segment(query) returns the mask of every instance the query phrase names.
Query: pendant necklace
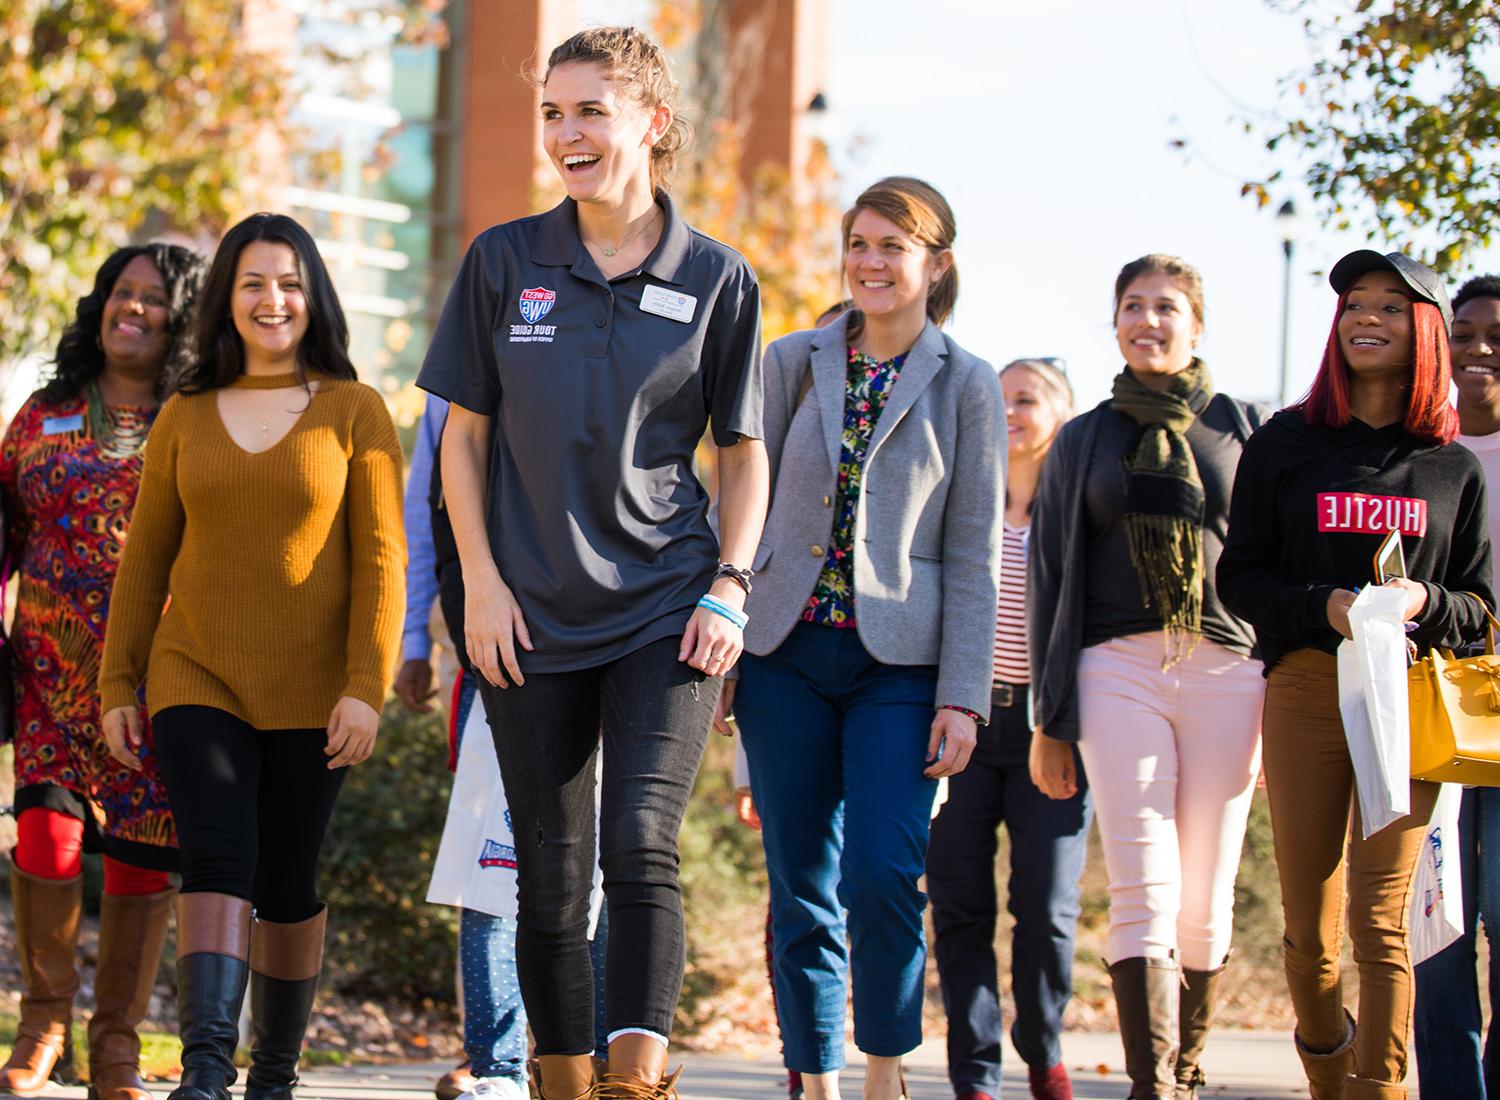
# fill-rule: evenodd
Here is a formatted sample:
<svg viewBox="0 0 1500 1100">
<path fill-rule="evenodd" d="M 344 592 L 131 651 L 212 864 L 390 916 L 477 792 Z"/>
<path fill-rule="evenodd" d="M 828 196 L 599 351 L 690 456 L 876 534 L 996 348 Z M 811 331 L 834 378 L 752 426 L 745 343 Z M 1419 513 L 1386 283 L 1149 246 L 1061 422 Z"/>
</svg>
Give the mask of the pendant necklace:
<svg viewBox="0 0 1500 1100">
<path fill-rule="evenodd" d="M 654 212 L 640 228 L 626 236 L 617 247 L 611 247 L 581 231 L 585 241 L 598 247 L 606 258 L 612 258 L 623 248 L 646 233 L 656 225 L 656 217 Z"/>
</svg>

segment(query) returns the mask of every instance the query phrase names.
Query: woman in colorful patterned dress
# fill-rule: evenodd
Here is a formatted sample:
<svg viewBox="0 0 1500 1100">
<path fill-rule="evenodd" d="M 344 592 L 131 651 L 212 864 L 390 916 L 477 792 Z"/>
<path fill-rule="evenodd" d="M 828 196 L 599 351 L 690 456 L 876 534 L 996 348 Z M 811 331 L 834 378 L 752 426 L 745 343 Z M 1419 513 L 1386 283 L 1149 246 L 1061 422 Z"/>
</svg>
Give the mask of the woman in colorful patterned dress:
<svg viewBox="0 0 1500 1100">
<path fill-rule="evenodd" d="M 938 779 L 964 771 L 990 707 L 1003 500 L 1003 402 L 995 370 L 942 333 L 957 296 L 953 213 L 940 193 L 918 180 L 895 176 L 868 187 L 842 221 L 845 273 L 855 308 L 821 330 L 795 333 L 772 343 L 766 354 L 764 427 L 774 492 L 759 549 L 738 686 L 725 692 L 739 717 L 772 885 L 774 977 L 786 1066 L 801 1073 L 807 1100 L 837 1100 L 844 1055 L 845 980 L 852 973 L 855 1043 L 867 1057 L 865 1100 L 904 1097 L 900 1058 L 921 1043 L 924 894 L 919 890 Z"/>
<path fill-rule="evenodd" d="M 6 521 L 6 565 L 20 574 L 11 644 L 16 700 L 14 728 L 18 840 L 10 876 L 24 983 L 17 1043 L 0 1073 L 0 1094 L 31 1097 L 47 1090 L 49 1077 L 64 1071 L 72 1002 L 79 984 L 75 954 L 82 894 L 81 854 L 85 848 L 105 853 L 94 1016 L 89 1025 L 91 1100 L 148 1100 L 138 1072 L 139 1041 L 135 1030 L 148 1004 L 172 903 L 167 871 L 177 868 L 176 837 L 154 758 L 147 750 L 140 772 L 112 760 L 99 727 L 97 676 L 111 594 L 141 476 L 143 446 L 168 379 L 186 351 L 189 314 L 205 270 L 202 257 L 182 246 L 156 243 L 119 249 L 106 260 L 59 343 L 52 380 L 30 397 L 7 430 L 0 453 L 0 488 Z"/>
</svg>

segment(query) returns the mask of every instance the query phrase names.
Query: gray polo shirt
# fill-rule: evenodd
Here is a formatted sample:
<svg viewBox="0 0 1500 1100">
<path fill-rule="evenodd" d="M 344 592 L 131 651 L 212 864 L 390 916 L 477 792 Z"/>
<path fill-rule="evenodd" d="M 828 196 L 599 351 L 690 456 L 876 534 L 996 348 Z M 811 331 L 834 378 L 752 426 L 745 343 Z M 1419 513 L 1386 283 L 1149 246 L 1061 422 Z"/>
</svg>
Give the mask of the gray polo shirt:
<svg viewBox="0 0 1500 1100">
<path fill-rule="evenodd" d="M 693 471 L 693 453 L 709 424 L 718 446 L 762 436 L 759 286 L 744 257 L 682 222 L 664 192 L 656 196 L 666 215 L 660 243 L 639 269 L 607 281 L 583 246 L 572 199 L 543 214 L 491 227 L 472 243 L 448 296 L 418 378 L 418 386 L 470 411 L 494 418 L 486 513 L 492 554 L 526 619 L 536 649 L 519 657 L 523 672 L 562 672 L 601 666 L 651 642 L 683 631 L 716 566 L 719 546 L 707 519 L 708 497 Z"/>
</svg>

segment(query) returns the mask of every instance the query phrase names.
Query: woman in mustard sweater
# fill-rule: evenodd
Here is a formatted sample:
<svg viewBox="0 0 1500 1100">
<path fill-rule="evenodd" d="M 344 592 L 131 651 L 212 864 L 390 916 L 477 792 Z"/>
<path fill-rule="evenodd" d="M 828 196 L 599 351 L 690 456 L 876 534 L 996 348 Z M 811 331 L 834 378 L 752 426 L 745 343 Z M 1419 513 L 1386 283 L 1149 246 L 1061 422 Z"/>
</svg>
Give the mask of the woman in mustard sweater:
<svg viewBox="0 0 1500 1100">
<path fill-rule="evenodd" d="M 104 731 L 114 757 L 136 768 L 142 727 L 135 694 L 144 681 L 158 759 L 179 830 L 183 879 L 178 911 L 178 980 L 183 1076 L 171 1100 L 229 1100 L 239 1010 L 249 984 L 255 1041 L 246 1100 L 290 1099 L 321 960 L 326 909 L 317 896 L 316 867 L 322 839 L 347 767 L 369 758 L 399 639 L 404 601 L 400 446 L 380 394 L 355 380 L 344 315 L 311 236 L 287 216 L 261 213 L 236 225 L 222 241 L 201 295 L 196 360 L 158 416 L 147 449 L 136 513 L 119 575 L 100 676 Z"/>
</svg>

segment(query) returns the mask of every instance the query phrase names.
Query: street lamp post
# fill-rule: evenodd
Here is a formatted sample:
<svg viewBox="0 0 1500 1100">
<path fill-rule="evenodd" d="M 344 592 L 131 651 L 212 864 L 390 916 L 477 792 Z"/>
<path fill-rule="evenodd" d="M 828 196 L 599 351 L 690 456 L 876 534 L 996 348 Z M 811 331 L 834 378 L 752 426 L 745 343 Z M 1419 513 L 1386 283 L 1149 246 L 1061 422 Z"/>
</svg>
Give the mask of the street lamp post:
<svg viewBox="0 0 1500 1100">
<path fill-rule="evenodd" d="M 1282 341 L 1280 363 L 1278 398 L 1281 406 L 1288 405 L 1291 288 L 1294 247 L 1299 227 L 1297 213 L 1293 203 L 1289 198 L 1280 207 L 1275 217 L 1284 252 L 1284 287 L 1282 321 Z"/>
</svg>

